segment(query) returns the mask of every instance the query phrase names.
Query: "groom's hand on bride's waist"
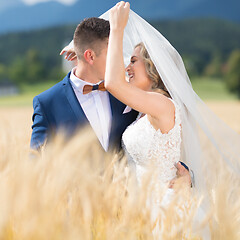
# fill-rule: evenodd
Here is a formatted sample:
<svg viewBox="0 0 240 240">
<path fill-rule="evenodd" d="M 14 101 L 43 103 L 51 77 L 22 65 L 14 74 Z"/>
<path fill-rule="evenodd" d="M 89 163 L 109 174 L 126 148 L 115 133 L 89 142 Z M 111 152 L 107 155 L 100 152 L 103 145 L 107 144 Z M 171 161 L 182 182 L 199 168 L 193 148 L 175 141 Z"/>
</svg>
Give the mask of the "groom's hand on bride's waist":
<svg viewBox="0 0 240 240">
<path fill-rule="evenodd" d="M 177 177 L 171 180 L 169 186 L 169 188 L 173 188 L 176 181 L 181 178 L 182 179 L 191 187 L 193 186 L 193 178 L 191 176 L 189 169 L 187 165 L 180 161 L 176 163 L 175 164 L 176 169 L 177 167 L 177 171 L 176 173 Z"/>
</svg>

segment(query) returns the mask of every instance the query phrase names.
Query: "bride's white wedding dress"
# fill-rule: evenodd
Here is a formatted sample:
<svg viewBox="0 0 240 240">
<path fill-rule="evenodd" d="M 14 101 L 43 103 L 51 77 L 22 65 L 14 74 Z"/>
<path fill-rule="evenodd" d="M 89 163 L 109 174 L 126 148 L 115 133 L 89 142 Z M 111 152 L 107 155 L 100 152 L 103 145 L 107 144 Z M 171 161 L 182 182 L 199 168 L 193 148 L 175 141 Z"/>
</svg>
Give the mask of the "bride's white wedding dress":
<svg viewBox="0 0 240 240">
<path fill-rule="evenodd" d="M 130 11 L 129 19 L 124 34 L 123 47 L 125 66 L 127 66 L 133 50 L 136 45 L 143 42 L 162 80 L 173 100 L 176 108 L 175 115 L 175 126 L 166 134 L 162 134 L 160 130 L 155 130 L 148 120 L 146 116 L 140 118 L 127 128 L 123 135 L 123 142 L 126 152 L 129 157 L 129 164 L 135 173 L 138 182 L 140 186 L 144 180 L 144 175 L 146 175 L 155 167 L 154 172 L 157 176 L 158 181 L 152 181 L 149 185 L 155 186 L 155 190 L 162 189 L 159 186 L 166 187 L 171 179 L 176 176 L 175 162 L 180 160 L 180 149 L 183 153 L 181 160 L 187 163 L 194 173 L 195 187 L 197 195 L 204 196 L 203 207 L 204 212 L 208 211 L 209 205 L 212 201 L 209 191 L 216 187 L 216 181 L 219 177 L 219 173 L 218 168 L 213 166 L 223 166 L 235 176 L 239 177 L 240 167 L 239 161 L 240 151 L 240 136 L 229 127 L 214 114 L 199 97 L 193 89 L 181 57 L 176 50 L 168 41 L 164 36 L 134 12 Z M 109 10 L 99 17 L 109 21 Z M 156 206 L 160 205 L 163 200 L 157 196 L 149 199 L 156 199 Z M 166 194 L 168 200 L 171 194 Z M 235 191 L 233 188 L 228 191 Z"/>
<path fill-rule="evenodd" d="M 159 236 L 159 224 L 157 221 L 160 208 L 167 206 L 173 197 L 174 191 L 168 187 L 170 181 L 176 177 L 176 168 L 173 164 L 180 160 L 181 148 L 181 122 L 179 106 L 171 99 L 175 107 L 175 120 L 174 127 L 167 133 L 162 133 L 159 128 L 157 131 L 151 124 L 146 115 L 142 117 L 139 115 L 135 122 L 128 126 L 122 137 L 123 147 L 127 156 L 130 170 L 135 174 L 139 187 L 144 187 L 144 191 L 147 195 L 147 205 L 151 210 L 151 221 L 153 225 L 153 234 L 157 239 Z M 145 188 L 144 182 L 148 185 Z"/>
<path fill-rule="evenodd" d="M 127 127 L 122 137 L 122 142 L 125 153 L 128 159 L 128 165 L 132 173 L 135 174 L 139 187 L 146 187 L 146 186 L 142 186 L 145 180 L 148 188 L 143 192 L 147 194 L 147 205 L 150 209 L 151 213 L 151 220 L 153 227 L 153 232 L 154 239 L 161 239 L 161 231 L 158 219 L 158 215 L 161 208 L 167 207 L 173 198 L 174 194 L 174 190 L 168 187 L 171 180 L 176 177 L 176 172 L 177 170 L 174 163 L 180 160 L 181 153 L 182 133 L 181 118 L 179 106 L 171 99 L 170 100 L 174 103 L 175 109 L 175 123 L 173 128 L 167 133 L 161 133 L 160 129 L 157 130 L 153 127 L 148 119 L 147 115 L 141 117 L 141 112 L 133 123 Z M 203 220 L 204 214 L 200 208 L 199 211 L 194 220 L 194 224 L 197 225 Z M 209 229 L 206 226 L 199 235 L 204 236 L 204 239 L 210 239 Z M 179 214 L 181 214 L 181 210 L 179 210 Z"/>
<path fill-rule="evenodd" d="M 141 113 L 139 116 L 125 131 L 122 137 L 123 147 L 128 158 L 129 168 L 135 173 L 138 184 L 141 187 L 145 177 L 150 177 L 153 179 L 148 182 L 148 189 L 151 189 L 151 202 L 157 205 L 166 204 L 171 198 L 173 191 L 172 189 L 168 189 L 169 182 L 176 176 L 176 168 L 173 164 L 180 160 L 181 148 L 181 124 L 180 111 L 178 105 L 171 99 L 175 107 L 175 123 L 173 128 L 167 133 L 162 133 L 159 129 L 157 130 L 153 127 L 148 119 L 147 115 L 141 117 Z M 164 199 L 159 199 L 160 192 L 166 190 L 167 190 Z"/>
</svg>

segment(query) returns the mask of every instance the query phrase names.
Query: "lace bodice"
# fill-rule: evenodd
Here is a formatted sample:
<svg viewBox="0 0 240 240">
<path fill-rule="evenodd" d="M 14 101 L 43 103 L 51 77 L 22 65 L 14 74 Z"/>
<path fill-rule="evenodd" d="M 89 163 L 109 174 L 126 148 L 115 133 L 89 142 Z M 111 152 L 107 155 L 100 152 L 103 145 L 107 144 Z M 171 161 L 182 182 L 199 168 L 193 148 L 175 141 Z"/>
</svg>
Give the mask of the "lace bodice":
<svg viewBox="0 0 240 240">
<path fill-rule="evenodd" d="M 181 126 L 180 111 L 178 105 L 172 100 L 175 106 L 175 123 L 173 128 L 169 132 L 165 134 L 161 133 L 160 129 L 156 130 L 151 124 L 148 119 L 147 115 L 137 119 L 127 128 L 123 134 L 122 138 L 123 146 L 128 157 L 129 165 L 135 169 L 137 179 L 140 183 L 143 175 L 145 173 L 150 169 L 155 169 L 157 173 L 158 183 L 167 183 L 176 176 L 176 169 L 174 163 L 180 160 L 181 132 Z"/>
</svg>

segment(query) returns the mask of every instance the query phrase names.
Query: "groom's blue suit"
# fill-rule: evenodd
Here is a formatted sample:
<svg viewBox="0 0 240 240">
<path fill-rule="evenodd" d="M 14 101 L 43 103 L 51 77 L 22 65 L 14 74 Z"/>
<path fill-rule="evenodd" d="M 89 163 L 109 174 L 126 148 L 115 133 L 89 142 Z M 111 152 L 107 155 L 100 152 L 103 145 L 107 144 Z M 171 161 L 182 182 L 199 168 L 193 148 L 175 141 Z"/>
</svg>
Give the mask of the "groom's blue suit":
<svg viewBox="0 0 240 240">
<path fill-rule="evenodd" d="M 70 82 L 70 72 L 63 80 L 44 92 L 40 94 L 33 99 L 33 105 L 34 111 L 32 119 L 33 121 L 31 143 L 31 148 L 38 149 L 44 142 L 50 138 L 51 134 L 63 128 L 69 137 L 72 135 L 80 128 L 88 124 L 89 123 L 77 98 L 76 97 Z M 126 106 L 115 98 L 109 93 L 109 97 L 112 114 L 112 123 L 109 141 L 109 149 L 121 149 L 121 138 L 122 134 L 128 125 L 130 125 L 136 118 L 138 113 L 133 110 L 125 114 L 123 112 Z"/>
</svg>

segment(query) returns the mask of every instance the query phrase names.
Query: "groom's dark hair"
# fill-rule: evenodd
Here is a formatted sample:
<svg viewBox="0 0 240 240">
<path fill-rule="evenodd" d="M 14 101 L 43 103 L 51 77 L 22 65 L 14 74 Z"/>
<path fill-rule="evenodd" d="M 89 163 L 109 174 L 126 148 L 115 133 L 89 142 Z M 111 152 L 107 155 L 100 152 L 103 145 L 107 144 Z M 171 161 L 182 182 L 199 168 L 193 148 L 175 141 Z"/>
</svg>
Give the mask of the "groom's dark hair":
<svg viewBox="0 0 240 240">
<path fill-rule="evenodd" d="M 86 50 L 90 48 L 94 51 L 96 55 L 99 55 L 103 47 L 107 44 L 107 40 L 109 36 L 110 30 L 110 26 L 109 21 L 100 18 L 92 17 L 93 18 L 88 18 L 83 20 L 77 27 L 74 34 L 74 46 L 78 59 L 81 59 L 85 51 Z"/>
</svg>

